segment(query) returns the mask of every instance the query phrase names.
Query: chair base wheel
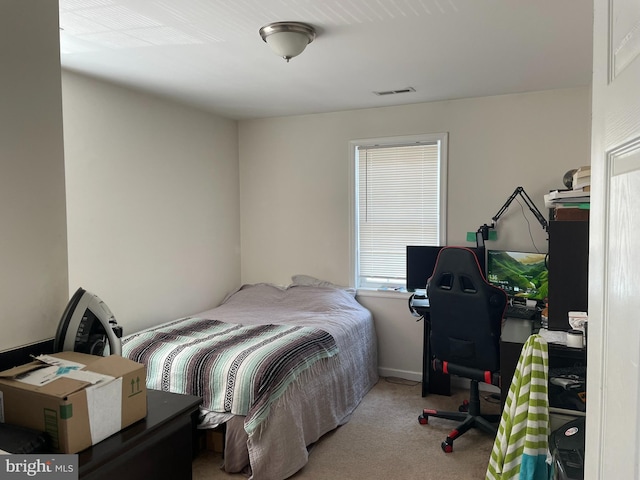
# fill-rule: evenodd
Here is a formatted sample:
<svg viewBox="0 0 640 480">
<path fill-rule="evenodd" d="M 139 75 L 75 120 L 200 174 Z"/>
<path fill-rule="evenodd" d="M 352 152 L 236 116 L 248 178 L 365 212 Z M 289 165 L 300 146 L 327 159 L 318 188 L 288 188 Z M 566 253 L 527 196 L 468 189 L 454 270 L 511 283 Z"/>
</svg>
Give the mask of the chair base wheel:
<svg viewBox="0 0 640 480">
<path fill-rule="evenodd" d="M 500 421 L 502 415 L 483 415 L 480 410 L 480 400 L 478 384 L 478 380 L 471 379 L 470 390 L 470 399 L 464 401 L 460 407 L 458 412 L 444 411 L 428 408 L 423 409 L 418 418 L 420 424 L 427 425 L 429 417 L 440 418 L 462 422 L 455 428 L 451 430 L 445 441 L 440 444 L 444 453 L 452 453 L 454 440 L 458 438 L 472 428 L 477 428 L 495 437 L 497 433 L 497 427 L 495 424 Z"/>
</svg>

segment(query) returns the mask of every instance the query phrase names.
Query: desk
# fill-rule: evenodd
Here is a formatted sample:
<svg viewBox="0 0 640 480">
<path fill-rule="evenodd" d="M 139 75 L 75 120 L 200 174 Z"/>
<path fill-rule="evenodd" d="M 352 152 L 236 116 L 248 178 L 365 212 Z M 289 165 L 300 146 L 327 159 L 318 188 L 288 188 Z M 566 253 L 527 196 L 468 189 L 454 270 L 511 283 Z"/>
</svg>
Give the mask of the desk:
<svg viewBox="0 0 640 480">
<path fill-rule="evenodd" d="M 534 320 L 528 320 L 507 318 L 504 323 L 500 341 L 500 365 L 501 387 L 501 405 L 504 406 L 512 379 L 524 344 L 534 330 Z"/>
<path fill-rule="evenodd" d="M 422 315 L 423 321 L 423 351 L 422 374 L 422 396 L 424 397 L 429 393 L 444 395 L 451 395 L 450 382 L 450 376 L 441 372 L 433 370 L 431 361 L 432 357 L 430 346 L 430 333 L 431 327 L 429 309 L 428 307 L 412 307 L 418 314 Z"/>
<path fill-rule="evenodd" d="M 161 478 L 184 479 L 191 478 L 192 474 L 191 466 L 194 454 L 195 417 L 201 402 L 200 397 L 176 394 L 148 389 L 148 412 L 146 418 L 139 421 L 78 454 L 79 470 L 79 478 L 85 480 L 129 479 L 133 478 L 144 479 Z"/>
<path fill-rule="evenodd" d="M 535 329 L 533 325 L 531 331 L 527 333 L 525 329 L 520 325 L 516 326 L 515 330 L 508 322 L 521 322 L 521 320 L 511 319 L 507 319 L 503 331 L 500 344 L 501 368 L 501 404 L 504 406 L 506 399 L 522 348 L 524 343 L 528 337 Z M 552 343 L 548 343 L 549 359 L 549 369 L 565 368 L 574 367 L 586 368 L 586 349 L 580 349 L 568 347 L 564 345 Z M 553 399 L 550 398 L 550 411 L 565 414 L 571 412 L 554 404 Z M 579 416 L 583 415 L 583 413 L 576 410 L 572 412 Z"/>
</svg>

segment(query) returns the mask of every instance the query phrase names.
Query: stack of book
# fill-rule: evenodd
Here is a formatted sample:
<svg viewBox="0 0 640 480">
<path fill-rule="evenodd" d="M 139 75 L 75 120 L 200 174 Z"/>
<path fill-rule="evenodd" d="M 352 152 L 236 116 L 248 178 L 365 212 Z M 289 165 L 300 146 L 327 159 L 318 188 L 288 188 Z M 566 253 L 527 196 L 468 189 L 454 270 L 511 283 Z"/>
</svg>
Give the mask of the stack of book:
<svg viewBox="0 0 640 480">
<path fill-rule="evenodd" d="M 577 190 L 590 191 L 590 166 L 584 166 L 577 169 L 573 174 L 572 189 Z"/>
<path fill-rule="evenodd" d="M 572 189 L 570 190 L 556 190 L 544 195 L 545 205 L 548 208 L 576 208 L 589 209 L 590 201 L 590 191 L 581 189 L 577 190 Z"/>
<path fill-rule="evenodd" d="M 556 190 L 550 192 L 544 196 L 545 204 L 547 208 L 554 209 L 554 220 L 588 220 L 589 216 L 590 200 L 590 166 L 585 167 L 581 167 L 574 172 L 572 188 L 565 190 Z"/>
</svg>

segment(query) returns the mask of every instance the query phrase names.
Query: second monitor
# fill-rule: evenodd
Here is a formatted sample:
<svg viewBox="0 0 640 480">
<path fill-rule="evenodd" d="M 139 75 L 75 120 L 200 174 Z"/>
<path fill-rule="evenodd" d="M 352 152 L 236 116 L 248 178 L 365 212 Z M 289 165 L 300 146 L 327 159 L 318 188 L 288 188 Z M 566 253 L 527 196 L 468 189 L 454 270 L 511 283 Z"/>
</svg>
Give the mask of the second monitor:
<svg viewBox="0 0 640 480">
<path fill-rule="evenodd" d="M 413 292 L 426 289 L 427 280 L 430 278 L 434 270 L 438 255 L 443 246 L 426 246 L 422 245 L 418 246 L 406 246 L 406 287 L 409 292 Z M 468 248 L 475 253 L 483 273 L 486 273 L 485 264 L 485 249 L 480 247 Z"/>
</svg>

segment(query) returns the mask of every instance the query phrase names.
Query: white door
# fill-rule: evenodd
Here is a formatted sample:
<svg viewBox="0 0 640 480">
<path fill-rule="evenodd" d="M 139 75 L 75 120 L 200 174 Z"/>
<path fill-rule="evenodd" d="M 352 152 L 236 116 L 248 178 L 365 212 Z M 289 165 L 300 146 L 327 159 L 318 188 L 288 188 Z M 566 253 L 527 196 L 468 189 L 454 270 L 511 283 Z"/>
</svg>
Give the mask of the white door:
<svg viewBox="0 0 640 480">
<path fill-rule="evenodd" d="M 640 167 L 640 3 L 636 0 L 594 0 L 594 49 L 592 151 L 592 186 L 590 236 L 587 406 L 586 479 L 640 479 Z"/>
</svg>

